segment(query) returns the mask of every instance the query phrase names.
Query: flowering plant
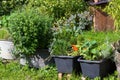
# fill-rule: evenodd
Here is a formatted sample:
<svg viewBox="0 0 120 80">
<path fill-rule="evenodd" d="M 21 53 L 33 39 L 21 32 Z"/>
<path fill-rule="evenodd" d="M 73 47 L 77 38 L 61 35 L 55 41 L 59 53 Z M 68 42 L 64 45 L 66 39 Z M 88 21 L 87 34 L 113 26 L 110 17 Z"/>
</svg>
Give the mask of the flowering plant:
<svg viewBox="0 0 120 80">
<path fill-rule="evenodd" d="M 82 38 L 81 36 L 81 32 L 86 29 L 87 29 L 86 26 L 87 24 L 88 26 L 91 22 L 91 21 L 90 17 L 89 12 L 86 11 L 80 14 L 78 13 L 74 15 L 72 15 L 68 18 L 64 18 L 59 20 L 55 23 L 53 29 L 52 27 L 53 33 L 53 39 L 52 41 L 49 50 L 50 48 L 50 53 L 54 55 L 68 55 L 73 56 L 71 55 L 75 56 L 79 54 L 79 51 L 77 43 L 78 43 L 78 39 L 81 40 L 78 38 Z"/>
</svg>

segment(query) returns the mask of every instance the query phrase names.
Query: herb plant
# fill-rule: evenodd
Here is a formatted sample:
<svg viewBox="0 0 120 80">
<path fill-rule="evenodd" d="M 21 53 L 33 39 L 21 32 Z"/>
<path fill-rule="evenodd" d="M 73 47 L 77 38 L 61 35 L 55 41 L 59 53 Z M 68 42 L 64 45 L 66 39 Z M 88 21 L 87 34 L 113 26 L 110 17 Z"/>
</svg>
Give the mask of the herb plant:
<svg viewBox="0 0 120 80">
<path fill-rule="evenodd" d="M 112 59 L 113 55 L 111 44 L 115 41 L 119 40 L 120 36 L 119 38 L 119 32 L 113 32 L 115 31 L 111 32 L 110 31 L 108 32 L 99 32 L 85 31 L 87 32 L 83 32 L 81 35 L 82 39 L 83 37 L 82 41 L 81 39 L 78 39 L 78 43 L 77 43 L 79 50 L 80 56 L 81 54 L 84 58 L 85 56 L 85 59 L 90 60 L 98 60 L 106 58 L 108 58 Z"/>
<path fill-rule="evenodd" d="M 37 48 L 40 48 L 41 45 L 41 48 L 44 48 L 48 42 L 50 37 L 52 36 L 50 36 L 49 32 L 50 34 L 50 29 L 52 20 L 53 19 L 46 15 L 45 15 L 38 13 L 40 12 L 34 9 L 36 8 L 32 8 L 30 9 L 25 9 L 21 11 L 17 11 L 11 14 L 8 18 L 10 20 L 6 21 L 8 22 L 8 26 L 7 26 L 10 33 L 12 37 L 17 53 L 21 54 L 30 55 L 34 54 Z M 49 37 L 48 35 L 49 34 Z"/>
<path fill-rule="evenodd" d="M 71 29 L 65 27 L 63 28 L 62 28 L 58 30 L 55 32 L 54 31 L 54 35 L 53 33 L 54 37 L 50 46 L 50 51 L 52 55 L 74 55 L 76 54 L 71 52 L 75 52 L 77 51 L 73 51 L 72 47 L 73 43 L 75 46 L 77 43 L 77 41 L 78 33 Z M 77 52 L 76 55 L 78 54 Z"/>
<path fill-rule="evenodd" d="M 97 41 L 93 40 L 86 40 L 82 42 L 79 46 L 79 52 L 81 56 L 83 56 L 84 59 L 89 60 L 99 60 L 107 58 L 111 58 L 113 56 L 112 53 L 112 47 L 110 46 L 111 44 L 107 42 L 99 43 Z"/>
</svg>

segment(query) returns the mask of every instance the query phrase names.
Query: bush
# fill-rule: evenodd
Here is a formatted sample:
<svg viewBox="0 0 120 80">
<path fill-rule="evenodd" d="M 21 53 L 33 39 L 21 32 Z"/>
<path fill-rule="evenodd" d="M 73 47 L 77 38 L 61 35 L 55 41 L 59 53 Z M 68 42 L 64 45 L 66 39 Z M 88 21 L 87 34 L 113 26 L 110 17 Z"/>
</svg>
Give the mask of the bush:
<svg viewBox="0 0 120 80">
<path fill-rule="evenodd" d="M 49 17 L 49 16 L 41 14 L 36 10 L 34 8 L 30 9 L 26 9 L 22 11 L 16 11 L 16 12 L 11 14 L 7 19 L 10 19 L 6 22 L 8 22 L 8 29 L 13 39 L 14 44 L 17 51 L 18 52 L 22 54 L 28 55 L 33 54 L 34 54 L 37 48 L 41 46 L 41 48 L 47 47 L 45 46 L 48 45 L 49 39 L 51 36 L 50 31 L 52 20 L 53 19 Z"/>
</svg>

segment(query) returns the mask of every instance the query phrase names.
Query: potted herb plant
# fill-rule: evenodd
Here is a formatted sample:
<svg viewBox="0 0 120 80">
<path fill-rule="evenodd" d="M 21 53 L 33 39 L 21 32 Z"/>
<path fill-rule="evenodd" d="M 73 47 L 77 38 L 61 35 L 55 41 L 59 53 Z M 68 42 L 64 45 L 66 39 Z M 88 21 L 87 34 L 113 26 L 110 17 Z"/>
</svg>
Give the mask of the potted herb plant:
<svg viewBox="0 0 120 80">
<path fill-rule="evenodd" d="M 23 62 L 19 62 L 24 65 L 25 65 L 26 61 L 27 59 L 27 63 L 28 63 L 34 67 L 38 66 L 37 67 L 37 68 L 41 66 L 40 65 L 39 63 L 38 65 L 40 58 L 39 58 L 36 56 L 40 54 L 35 53 L 39 50 L 38 49 L 44 48 L 47 44 L 48 45 L 49 38 L 51 37 L 50 32 L 51 32 L 50 29 L 52 21 L 52 18 L 46 15 L 41 14 L 39 11 L 34 8 L 29 9 L 28 7 L 27 9 L 19 10 L 13 13 L 11 13 L 11 15 L 9 17 L 8 23 L 8 27 L 7 27 L 10 33 L 13 40 L 13 42 L 15 46 L 15 53 L 16 55 L 21 57 L 23 59 L 19 61 L 25 61 Z M 36 66 L 33 65 L 37 64 L 36 65 Z M 48 35 L 49 33 L 49 37 Z"/>
<path fill-rule="evenodd" d="M 54 56 L 55 61 L 58 71 L 58 72 L 63 73 L 72 73 L 73 71 L 78 72 L 76 71 L 80 72 L 80 66 L 78 65 L 77 58 L 80 57 L 78 50 L 78 44 L 77 46 L 78 40 L 78 39 L 80 40 L 81 39 L 82 41 L 82 37 L 79 35 L 83 32 L 81 31 L 87 30 L 86 25 L 89 25 L 90 23 L 90 19 L 86 19 L 89 18 L 88 14 L 90 13 L 86 12 L 83 12 L 83 13 L 79 14 L 71 15 L 69 18 L 65 19 L 66 18 L 61 19 L 55 23 L 53 29 L 52 27 L 53 33 L 53 39 L 50 46 L 50 52 L 52 56 Z M 82 14 L 84 13 L 87 15 L 84 15 Z"/>
<path fill-rule="evenodd" d="M 101 44 L 94 40 L 85 40 L 84 42 L 83 40 L 83 44 L 82 42 L 80 48 L 79 46 L 80 55 L 84 57 L 83 58 L 79 58 L 78 61 L 80 62 L 81 68 L 83 75 L 84 76 L 86 76 L 92 78 L 98 77 L 98 76 L 102 78 L 103 77 L 104 77 L 113 72 L 114 72 L 114 71 L 116 67 L 115 68 L 115 63 L 111 60 L 112 54 L 112 48 L 108 42 L 102 43 Z"/>
<path fill-rule="evenodd" d="M 78 71 L 79 73 L 80 67 L 78 61 L 77 63 L 77 58 L 79 58 L 79 56 L 78 49 L 76 44 L 76 40 L 75 40 L 77 36 L 75 36 L 75 34 L 71 31 L 73 30 L 68 29 L 64 29 L 66 28 L 62 29 L 59 33 L 59 31 L 56 32 L 52 43 L 50 48 L 50 52 L 54 59 L 59 73 L 72 73 L 74 71 Z M 73 40 L 74 42 L 71 41 Z"/>
</svg>

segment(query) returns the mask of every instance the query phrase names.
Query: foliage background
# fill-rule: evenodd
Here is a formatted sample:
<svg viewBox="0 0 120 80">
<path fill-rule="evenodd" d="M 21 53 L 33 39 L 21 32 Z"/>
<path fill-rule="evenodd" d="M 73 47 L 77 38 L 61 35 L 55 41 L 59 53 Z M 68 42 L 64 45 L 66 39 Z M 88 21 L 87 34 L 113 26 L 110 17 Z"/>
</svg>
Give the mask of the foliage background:
<svg viewBox="0 0 120 80">
<path fill-rule="evenodd" d="M 17 9 L 19 9 L 23 7 L 23 5 L 27 4 L 28 0 L 0 0 L 0 16 L 5 15 L 9 15 L 10 13 L 11 12 Z"/>
</svg>

